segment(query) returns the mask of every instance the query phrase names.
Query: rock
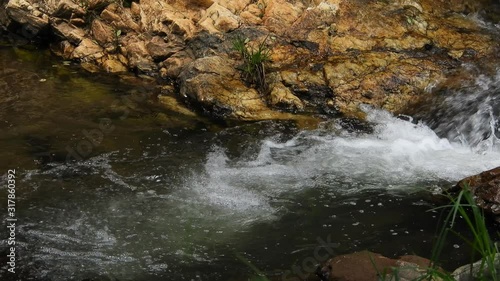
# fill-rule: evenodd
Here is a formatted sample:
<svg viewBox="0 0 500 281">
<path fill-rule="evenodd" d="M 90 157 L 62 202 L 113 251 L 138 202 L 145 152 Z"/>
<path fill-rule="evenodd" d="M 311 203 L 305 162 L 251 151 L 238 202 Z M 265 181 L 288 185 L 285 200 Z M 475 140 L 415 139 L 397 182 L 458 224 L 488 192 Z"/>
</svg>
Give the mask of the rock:
<svg viewBox="0 0 500 281">
<path fill-rule="evenodd" d="M 193 104 L 209 112 L 215 107 L 226 110 L 231 118 L 263 118 L 261 112 L 274 112 L 270 108 L 276 107 L 294 112 L 305 110 L 333 115 L 362 116 L 359 105 L 368 104 L 397 113 L 404 112 L 430 94 L 426 90 L 460 71 L 463 65 L 496 59 L 499 47 L 497 36 L 492 28 L 460 13 L 469 13 L 490 8 L 489 0 L 455 0 L 447 1 L 415 0 L 374 1 L 356 0 L 285 0 L 263 1 L 241 0 L 150 0 L 132 1 L 129 8 L 123 7 L 121 1 L 105 0 L 0 0 L 0 30 L 10 30 L 22 35 L 30 41 L 35 38 L 46 39 L 54 36 L 42 36 L 46 32 L 53 32 L 61 43 L 50 41 L 52 51 L 66 59 L 77 59 L 111 72 L 127 69 L 152 76 L 166 77 L 180 81 Z M 252 46 L 267 38 L 266 46 L 270 51 L 271 60 L 266 66 L 267 76 L 280 78 L 269 82 L 270 92 L 257 94 L 242 82 L 242 77 L 235 67 L 241 63 L 227 57 L 235 55 L 231 43 L 238 35 L 249 39 Z M 193 69 L 197 60 L 205 57 L 217 57 L 227 59 L 225 63 L 214 65 L 223 69 Z M 239 103 L 220 77 L 224 78 L 244 100 Z M 209 79 L 207 90 L 200 86 L 201 77 Z M 209 106 L 201 100 L 210 96 L 213 103 Z M 224 73 L 217 79 L 216 74 L 228 69 L 232 69 L 230 74 Z M 216 94 L 216 86 L 221 86 L 221 95 Z M 188 75 L 186 69 L 194 71 L 196 75 Z M 187 89 L 188 84 L 196 88 Z M 212 60 L 200 60 L 206 63 Z"/>
<path fill-rule="evenodd" d="M 6 13 L 11 20 L 21 25 L 23 27 L 19 30 L 16 31 L 26 38 L 30 39 L 46 31 L 49 27 L 49 17 L 45 14 L 40 11 L 38 3 L 31 3 L 25 0 L 11 0 L 7 2 L 5 7 Z"/>
<path fill-rule="evenodd" d="M 159 95 L 158 98 L 159 103 L 168 110 L 171 111 L 190 117 L 196 117 L 196 115 L 194 112 L 187 108 L 183 105 L 175 98 L 171 96 L 163 95 Z"/>
<path fill-rule="evenodd" d="M 162 35 L 166 35 L 172 33 L 183 36 L 185 38 L 192 38 L 197 30 L 195 23 L 200 17 L 200 10 L 193 11 L 186 8 L 185 3 L 177 3 L 174 1 L 166 3 L 162 3 L 154 0 L 143 0 L 141 3 L 141 25 L 142 29 L 151 31 L 151 32 Z"/>
<path fill-rule="evenodd" d="M 482 264 L 484 261 L 480 260 L 472 264 L 464 265 L 460 267 L 453 271 L 452 275 L 456 281 L 465 281 L 486 280 L 496 280 L 491 275 L 491 270 L 489 270 L 487 264 Z M 500 272 L 500 254 L 496 254 L 493 261 L 495 266 L 496 272 Z M 480 279 L 479 276 L 481 273 L 482 277 Z M 480 269 L 484 266 L 482 270 Z"/>
<path fill-rule="evenodd" d="M 461 180 L 449 191 L 458 191 L 464 188 L 468 188 L 472 193 L 476 204 L 487 212 L 492 214 L 496 216 L 500 215 L 500 167 L 499 167 L 480 173 L 480 174 L 471 176 Z"/>
<path fill-rule="evenodd" d="M 70 43 L 70 42 L 66 40 L 60 42 L 51 44 L 50 47 L 51 51 L 57 55 L 65 59 L 70 59 L 75 48 L 75 46 Z"/>
<path fill-rule="evenodd" d="M 319 5 L 306 9 L 288 30 L 287 34 L 292 38 L 296 39 L 307 39 L 308 35 L 310 32 L 319 28 L 325 28 L 331 25 L 335 21 L 336 15 L 339 9 L 338 4 L 323 2 L 322 1 Z"/>
<path fill-rule="evenodd" d="M 122 45 L 121 49 L 123 54 L 127 59 L 129 68 L 142 73 L 147 74 L 156 75 L 155 71 L 158 69 L 157 65 L 152 59 L 146 47 L 145 41 L 140 39 L 137 35 L 128 35 L 121 41 Z"/>
<path fill-rule="evenodd" d="M 417 280 L 426 274 L 426 268 L 431 264 L 429 260 L 416 256 L 403 256 L 398 259 L 391 259 L 378 254 L 367 251 L 363 251 L 350 254 L 338 256 L 328 261 L 325 266 L 318 271 L 317 274 L 323 276 L 324 280 L 337 281 L 376 281 L 385 276 L 384 280 L 399 280 L 404 281 Z M 398 268 L 397 275 L 392 276 L 395 268 Z"/>
<path fill-rule="evenodd" d="M 238 14 L 251 4 L 252 0 L 217 0 L 217 4 L 226 8 L 232 13 L 234 14 Z"/>
<path fill-rule="evenodd" d="M 92 22 L 91 27 L 91 33 L 93 37 L 97 42 L 98 44 L 104 48 L 107 48 L 114 45 L 118 45 L 118 35 L 116 31 L 109 25 L 98 19 L 96 19 Z"/>
<path fill-rule="evenodd" d="M 189 64 L 180 74 L 180 93 L 183 98 L 201 108 L 203 113 L 214 118 L 223 119 L 254 120 L 277 119 L 290 118 L 291 116 L 270 110 L 266 105 L 259 94 L 255 89 L 247 87 L 239 78 L 239 76 L 234 67 L 234 62 L 228 58 L 224 58 L 217 56 L 211 56 L 198 59 Z"/>
<path fill-rule="evenodd" d="M 295 21 L 299 18 L 304 7 L 301 5 L 295 5 L 287 1 L 283 0 L 277 0 L 273 1 L 269 1 L 265 8 L 265 12 L 262 19 L 264 24 L 268 27 L 270 31 L 281 35 L 288 34 L 288 31 Z"/>
<path fill-rule="evenodd" d="M 291 111 L 300 111 L 304 110 L 304 105 L 302 101 L 298 97 L 294 95 L 290 89 L 286 87 L 281 82 L 277 82 L 270 85 L 271 90 L 270 95 L 270 104 L 275 107 L 283 108 L 287 109 Z"/>
<path fill-rule="evenodd" d="M 86 34 L 85 30 L 84 30 L 64 21 L 60 20 L 53 23 L 52 27 L 56 35 L 58 35 L 62 40 L 66 40 L 75 45 L 78 45 L 82 41 Z"/>
<path fill-rule="evenodd" d="M 74 50 L 71 56 L 72 59 L 77 59 L 81 61 L 82 62 L 86 62 L 95 60 L 104 56 L 104 54 L 103 49 L 92 40 L 87 38 L 84 38 L 80 43 Z"/>
<path fill-rule="evenodd" d="M 165 69 L 164 75 L 167 77 L 175 78 L 179 76 L 184 67 L 194 60 L 193 58 L 194 56 L 189 54 L 187 51 L 181 51 L 176 53 L 167 59 L 162 63 Z"/>
<path fill-rule="evenodd" d="M 336 99 L 336 104 L 342 113 L 349 115 L 357 115 L 359 111 L 358 107 L 360 103 L 370 104 L 376 107 L 385 109 L 392 112 L 401 112 L 425 94 L 425 89 L 431 84 L 444 79 L 444 75 L 436 61 L 419 58 L 414 58 L 396 53 L 373 53 L 360 54 L 354 58 L 350 57 L 332 57 L 329 63 L 324 64 L 324 76 Z"/>
<path fill-rule="evenodd" d="M 163 38 L 158 36 L 154 36 L 146 45 L 146 49 L 155 62 L 164 60 L 168 58 L 174 54 L 182 50 L 184 46 L 174 41 L 165 42 Z"/>
<path fill-rule="evenodd" d="M 50 11 L 51 16 L 57 18 L 70 19 L 76 17 L 81 17 L 85 15 L 86 11 L 79 5 L 70 0 L 61 0 L 59 1 L 54 1 L 56 2 L 55 6 L 52 11 Z"/>
<path fill-rule="evenodd" d="M 204 16 L 200 20 L 198 24 L 208 31 L 212 33 L 221 32 L 227 32 L 238 28 L 239 24 L 239 20 L 237 16 L 233 14 L 230 10 L 216 3 L 215 3 L 207 9 Z"/>
<path fill-rule="evenodd" d="M 111 57 L 107 57 L 109 58 L 104 59 L 102 63 L 102 67 L 106 72 L 113 73 L 120 73 L 127 72 L 128 70 L 121 62 L 118 58 Z"/>
<path fill-rule="evenodd" d="M 121 6 L 116 3 L 112 3 L 105 8 L 101 13 L 100 16 L 102 20 L 109 23 L 116 31 L 120 30 L 123 32 L 133 32 L 131 31 L 140 32 L 141 29 L 138 24 L 134 20 L 130 10 Z"/>
</svg>

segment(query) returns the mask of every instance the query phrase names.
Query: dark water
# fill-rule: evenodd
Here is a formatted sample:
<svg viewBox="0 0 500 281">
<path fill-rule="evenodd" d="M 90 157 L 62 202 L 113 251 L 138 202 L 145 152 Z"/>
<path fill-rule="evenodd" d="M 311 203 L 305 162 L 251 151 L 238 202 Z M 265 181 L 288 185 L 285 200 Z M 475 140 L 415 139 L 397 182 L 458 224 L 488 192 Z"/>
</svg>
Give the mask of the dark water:
<svg viewBox="0 0 500 281">
<path fill-rule="evenodd" d="M 260 122 L 223 128 L 201 118 L 170 111 L 160 106 L 154 97 L 157 90 L 149 85 L 124 78 L 84 73 L 69 63 L 56 60 L 43 51 L 29 52 L 11 47 L 0 49 L 0 166 L 2 178 L 0 189 L 1 219 L 7 220 L 7 169 L 16 169 L 16 250 L 18 254 L 15 274 L 6 273 L 6 251 L 2 250 L 0 276 L 5 280 L 245 280 L 257 274 L 249 263 L 275 280 L 295 280 L 314 270 L 317 264 L 332 256 L 367 249 L 393 257 L 405 254 L 430 255 L 440 214 L 430 209 L 443 204 L 431 193 L 466 176 L 500 165 L 500 153 L 496 142 L 478 151 L 468 144 L 452 138 L 444 139 L 445 131 L 434 132 L 424 124 L 415 124 L 393 117 L 387 113 L 366 108 L 373 130 L 369 133 L 346 129 L 339 120 L 328 121 L 315 130 L 302 130 L 294 122 Z M 449 269 L 468 261 L 463 242 L 451 239 L 443 265 Z M 1 249 L 7 248 L 7 231 L 1 231 Z"/>
</svg>

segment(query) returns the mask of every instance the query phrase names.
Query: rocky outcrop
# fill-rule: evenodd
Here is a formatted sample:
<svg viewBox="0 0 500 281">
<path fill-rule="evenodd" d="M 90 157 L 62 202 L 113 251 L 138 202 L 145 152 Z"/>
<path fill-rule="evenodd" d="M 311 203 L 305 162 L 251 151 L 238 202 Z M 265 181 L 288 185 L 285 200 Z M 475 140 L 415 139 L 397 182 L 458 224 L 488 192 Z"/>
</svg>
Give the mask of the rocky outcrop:
<svg viewBox="0 0 500 281">
<path fill-rule="evenodd" d="M 476 204 L 487 212 L 494 215 L 498 217 L 500 214 L 500 167 L 499 167 L 483 172 L 477 175 L 471 176 L 464 179 L 457 183 L 450 191 L 458 191 L 464 188 L 468 188 L 472 193 L 474 197 Z"/>
<path fill-rule="evenodd" d="M 276 119 L 286 119 L 291 117 L 289 115 L 275 111 L 269 109 L 258 91 L 252 88 L 247 86 L 240 80 L 238 71 L 234 68 L 235 62 L 226 57 L 212 56 L 197 59 L 188 64 L 184 70 L 179 74 L 180 82 L 180 93 L 186 100 L 194 102 L 193 106 L 197 106 L 206 111 L 214 117 L 221 119 L 229 118 L 243 120 Z"/>
<path fill-rule="evenodd" d="M 30 39 L 57 38 L 50 46 L 55 53 L 67 59 L 95 65 L 108 72 L 130 71 L 177 81 L 182 93 L 180 97 L 212 116 L 247 120 L 274 118 L 270 112 L 284 111 L 361 116 L 359 104 L 366 103 L 395 112 L 402 112 L 428 95 L 434 85 L 445 82 L 447 77 L 462 68 L 463 63 L 490 60 L 498 55 L 498 37 L 467 14 L 485 9 L 490 1 L 459 0 L 449 1 L 413 0 L 370 1 L 356 0 L 273 0 L 265 1 L 235 0 L 142 0 L 124 8 L 118 1 L 100 0 L 61 0 L 3 0 L 0 11 L 0 22 L 3 27 Z M 269 51 L 271 61 L 265 65 L 266 88 L 252 85 L 235 69 L 242 64 L 242 59 L 232 49 L 232 43 L 237 37 L 248 38 L 247 46 L 252 49 L 263 43 Z M 200 63 L 209 63 L 212 68 L 210 72 L 196 70 Z M 199 87 L 203 80 L 207 78 L 211 88 Z"/>
<path fill-rule="evenodd" d="M 430 264 L 430 260 L 418 256 L 408 255 L 395 259 L 388 258 L 379 254 L 367 251 L 363 251 L 335 257 L 326 262 L 324 267 L 320 268 L 317 273 L 321 280 L 338 281 L 366 281 L 389 280 L 418 280 L 425 275 Z"/>
</svg>

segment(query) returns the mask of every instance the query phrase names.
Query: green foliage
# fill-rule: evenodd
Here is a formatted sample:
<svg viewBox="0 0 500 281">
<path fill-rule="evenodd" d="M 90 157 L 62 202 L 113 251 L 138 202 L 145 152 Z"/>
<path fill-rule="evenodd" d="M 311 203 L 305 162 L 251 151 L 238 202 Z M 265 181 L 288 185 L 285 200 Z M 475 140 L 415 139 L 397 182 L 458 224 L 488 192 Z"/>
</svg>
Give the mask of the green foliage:
<svg viewBox="0 0 500 281">
<path fill-rule="evenodd" d="M 471 259 L 471 263 L 474 262 L 478 255 L 481 259 L 481 263 L 479 275 L 474 277 L 479 280 L 483 280 L 485 276 L 483 276 L 484 269 L 488 269 L 493 281 L 500 280 L 495 265 L 495 257 L 498 252 L 498 248 L 491 238 L 487 228 L 483 211 L 478 207 L 468 186 L 465 186 L 456 198 L 450 197 L 451 204 L 443 207 L 451 209 L 445 219 L 442 227 L 435 247 L 434 247 L 431 260 L 437 261 L 441 254 L 448 234 L 451 232 L 463 239 L 472 248 Z M 453 230 L 455 224 L 458 217 L 461 217 L 467 225 L 472 235 L 472 239 L 468 239 L 461 234 Z"/>
<path fill-rule="evenodd" d="M 491 238 L 486 225 L 484 213 L 477 205 L 470 190 L 466 187 L 455 197 L 449 196 L 451 204 L 431 210 L 444 209 L 449 209 L 440 229 L 438 237 L 434 246 L 431 258 L 431 263 L 425 274 L 424 274 L 415 281 L 426 280 L 433 280 L 456 281 L 453 276 L 449 273 L 444 272 L 438 267 L 438 263 L 447 240 L 448 234 L 453 233 L 465 241 L 472 248 L 471 259 L 471 265 L 479 256 L 481 259 L 480 268 L 477 276 L 473 276 L 474 280 L 491 280 L 495 281 L 500 280 L 497 270 L 495 259 L 498 253 L 498 248 Z M 390 275 L 387 268 L 381 272 L 376 268 L 380 280 L 386 281 L 400 280 L 400 272 L 401 268 L 390 268 Z M 459 218 L 465 222 L 472 235 L 472 239 L 467 238 L 453 229 L 456 223 Z M 376 264 L 372 261 L 374 266 Z"/>
<path fill-rule="evenodd" d="M 243 60 L 243 64 L 240 68 L 243 74 L 246 81 L 251 84 L 255 85 L 260 91 L 264 92 L 268 89 L 266 81 L 266 73 L 265 64 L 270 61 L 270 50 L 266 47 L 267 36 L 256 48 L 248 46 L 249 38 L 243 39 L 240 37 L 233 41 L 233 49 L 239 52 L 240 55 Z"/>
</svg>

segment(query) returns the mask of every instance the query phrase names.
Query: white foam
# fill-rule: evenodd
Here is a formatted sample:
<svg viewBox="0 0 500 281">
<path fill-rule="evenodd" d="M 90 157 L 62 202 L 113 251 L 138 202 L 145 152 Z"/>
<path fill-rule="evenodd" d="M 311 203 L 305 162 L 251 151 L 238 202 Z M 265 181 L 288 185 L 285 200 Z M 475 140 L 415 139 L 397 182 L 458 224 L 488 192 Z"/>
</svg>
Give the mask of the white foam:
<svg viewBox="0 0 500 281">
<path fill-rule="evenodd" d="M 267 139 L 262 142 L 260 150 L 255 159 L 230 160 L 221 149 L 215 149 L 209 156 L 205 167 L 206 173 L 202 182 L 194 185 L 197 194 L 212 204 L 233 210 L 244 212 L 258 207 L 265 211 L 277 211 L 271 204 L 271 198 L 278 198 L 282 193 L 328 185 L 340 192 L 348 192 L 359 191 L 366 188 L 408 188 L 422 182 L 458 181 L 462 178 L 500 165 L 500 152 L 491 150 L 478 153 L 471 147 L 439 137 L 428 127 L 423 124 L 416 124 L 396 118 L 387 112 L 368 108 L 364 108 L 368 115 L 367 119 L 375 124 L 373 134 L 351 134 L 344 131 L 338 132 L 338 126 L 323 126 L 335 129 L 330 131 L 320 130 L 301 133 L 293 139 L 283 143 Z"/>
</svg>

